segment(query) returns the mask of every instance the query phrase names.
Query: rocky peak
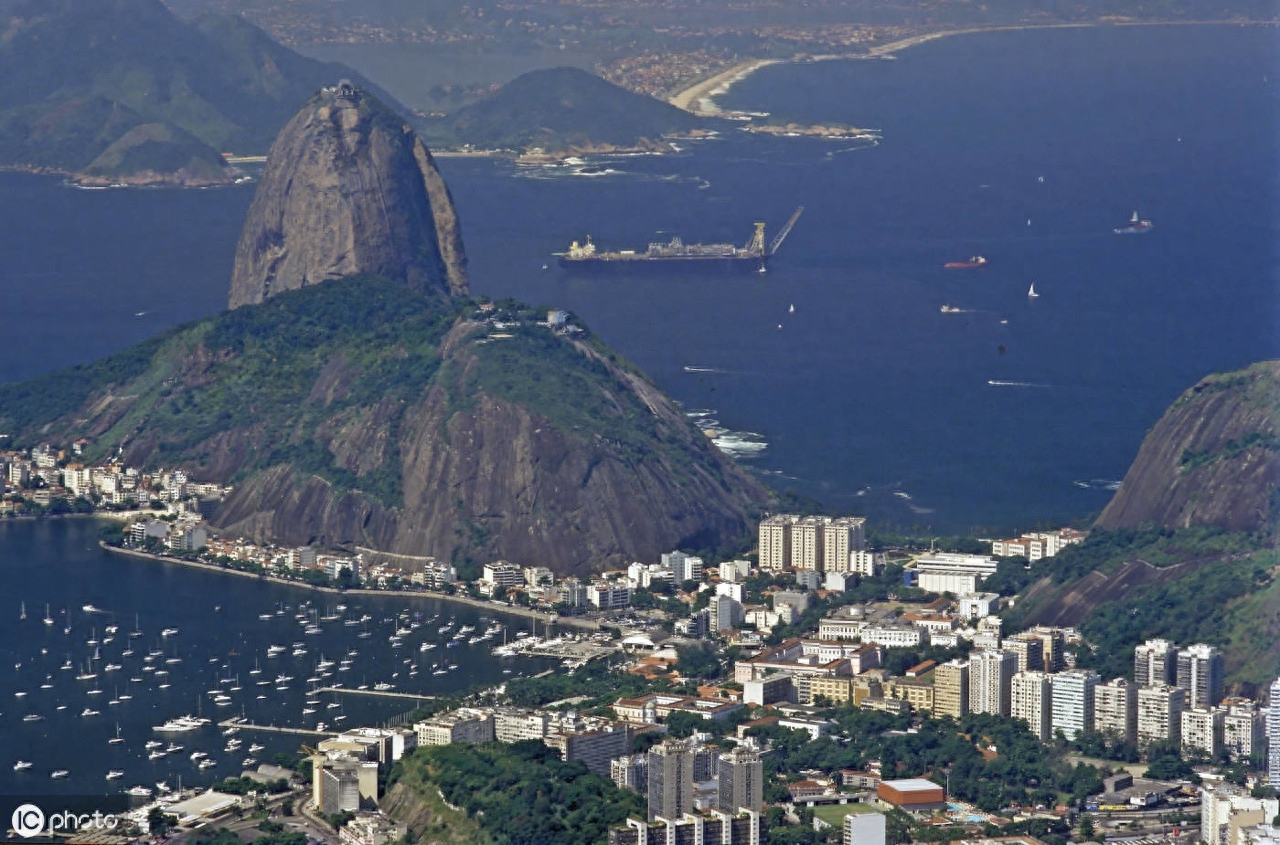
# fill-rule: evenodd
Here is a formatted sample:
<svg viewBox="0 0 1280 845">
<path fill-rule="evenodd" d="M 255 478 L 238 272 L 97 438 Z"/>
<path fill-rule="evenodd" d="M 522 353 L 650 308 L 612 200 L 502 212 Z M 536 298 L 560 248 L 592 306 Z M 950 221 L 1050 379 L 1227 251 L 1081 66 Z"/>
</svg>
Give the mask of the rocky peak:
<svg viewBox="0 0 1280 845">
<path fill-rule="evenodd" d="M 1107 529 L 1158 525 L 1171 528 L 1214 526 L 1236 531 L 1274 531 L 1278 488 L 1280 484 L 1280 361 L 1266 361 L 1240 371 L 1209 376 L 1184 393 L 1149 431 L 1121 486 L 1096 523 L 1096 527 Z"/>
<path fill-rule="evenodd" d="M 388 277 L 422 293 L 467 294 L 466 260 L 453 201 L 428 149 L 402 119 L 374 97 L 344 81 L 315 95 L 280 133 L 272 147 L 237 248 L 230 292 L 230 307 L 261 302 L 274 294 L 335 278 L 365 273 Z"/>
</svg>

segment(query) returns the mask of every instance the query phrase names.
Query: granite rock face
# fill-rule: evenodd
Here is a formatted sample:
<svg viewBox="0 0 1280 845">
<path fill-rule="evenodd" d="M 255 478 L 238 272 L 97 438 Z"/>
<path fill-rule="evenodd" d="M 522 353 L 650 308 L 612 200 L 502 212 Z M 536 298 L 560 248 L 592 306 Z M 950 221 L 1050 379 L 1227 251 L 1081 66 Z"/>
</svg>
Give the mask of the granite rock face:
<svg viewBox="0 0 1280 845">
<path fill-rule="evenodd" d="M 273 145 L 237 248 L 228 304 L 233 308 L 261 302 L 277 293 L 341 277 L 365 273 L 385 276 L 421 293 L 467 294 L 468 286 L 459 223 L 452 199 L 427 147 L 397 115 L 375 98 L 345 84 L 321 91 L 284 127 Z"/>
<path fill-rule="evenodd" d="M 561 574 L 582 575 L 635 560 L 652 560 L 666 550 L 718 546 L 749 536 L 759 512 L 771 502 L 769 493 L 686 421 L 678 407 L 642 376 L 611 363 L 586 344 L 574 344 L 584 360 L 604 367 L 599 383 L 613 405 L 641 408 L 634 424 L 655 446 L 643 456 L 597 432 L 566 430 L 532 408 L 493 395 L 470 378 L 488 334 L 484 327 L 464 320 L 453 328 L 441 349 L 446 363 L 419 402 L 402 407 L 384 403 L 326 434 L 326 449 L 348 470 L 361 477 L 385 460 L 399 460 L 395 470 L 403 485 L 403 501 L 392 507 L 358 490 L 338 488 L 324 479 L 281 466 L 253 475 L 238 486 L 211 520 L 223 533 L 297 545 L 307 543 L 449 559 L 536 561 Z"/>
<path fill-rule="evenodd" d="M 1149 431 L 1119 490 L 1097 520 L 1096 527 L 1107 529 L 1151 525 L 1170 527 L 1214 526 L 1237 531 L 1265 531 L 1274 529 L 1274 499 L 1280 479 L 1280 361 L 1259 362 L 1246 370 L 1209 376 L 1184 393 Z"/>
</svg>

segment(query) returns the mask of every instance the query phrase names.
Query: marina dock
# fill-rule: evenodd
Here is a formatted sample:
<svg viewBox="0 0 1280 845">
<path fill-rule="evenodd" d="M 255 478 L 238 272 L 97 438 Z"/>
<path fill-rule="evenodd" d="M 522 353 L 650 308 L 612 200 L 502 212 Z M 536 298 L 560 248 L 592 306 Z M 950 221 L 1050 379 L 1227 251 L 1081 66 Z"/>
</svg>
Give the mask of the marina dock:
<svg viewBox="0 0 1280 845">
<path fill-rule="evenodd" d="M 434 700 L 437 696 L 431 695 L 415 694 L 383 690 L 357 689 L 342 687 L 321 687 L 315 692 L 327 693 L 366 695 L 417 701 L 427 701 Z"/>
<path fill-rule="evenodd" d="M 338 731 L 319 731 L 310 729 L 290 727 L 284 727 L 273 725 L 263 725 L 241 721 L 237 718 L 231 718 L 217 723 L 219 728 L 224 728 L 234 727 L 243 730 L 253 730 L 312 737 L 331 737 Z"/>
</svg>

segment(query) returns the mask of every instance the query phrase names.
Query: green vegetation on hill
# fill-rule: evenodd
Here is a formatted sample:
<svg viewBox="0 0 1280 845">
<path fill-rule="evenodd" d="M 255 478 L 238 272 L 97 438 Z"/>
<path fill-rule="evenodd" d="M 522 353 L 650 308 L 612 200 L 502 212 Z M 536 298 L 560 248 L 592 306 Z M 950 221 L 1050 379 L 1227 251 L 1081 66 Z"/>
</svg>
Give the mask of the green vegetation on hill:
<svg viewBox="0 0 1280 845">
<path fill-rule="evenodd" d="M 1014 608 L 1004 615 L 1006 631 L 1015 631 L 1037 623 L 1078 625 L 1086 644 L 1077 654 L 1079 666 L 1096 669 L 1104 678 L 1131 675 L 1133 648 L 1147 638 L 1160 637 L 1184 645 L 1196 642 L 1212 643 L 1226 652 L 1228 681 L 1247 689 L 1275 677 L 1280 670 L 1280 564 L 1280 556 L 1265 536 L 1229 532 L 1214 528 L 1096 531 L 1088 540 L 1026 570 L 1017 561 L 1004 564 L 990 583 L 1005 593 L 1026 589 Z"/>
<path fill-rule="evenodd" d="M 468 144 L 484 148 L 544 149 L 560 151 L 604 146 L 631 147 L 659 141 L 663 134 L 682 133 L 707 125 L 703 120 L 659 100 L 628 91 L 578 68 L 558 68 L 529 72 L 513 80 L 487 98 L 446 117 L 428 122 L 420 133 L 429 145 L 457 146 Z"/>
<path fill-rule="evenodd" d="M 177 18 L 158 0 L 116 0 L 88 3 L 77 0 L 23 0 L 8 4 L 0 28 L 0 74 L 6 81 L 6 97 L 0 108 L 0 166 L 48 168 L 103 178 L 124 178 L 148 172 L 181 173 L 192 183 L 227 179 L 219 152 L 265 153 L 280 128 L 319 87 L 356 74 L 343 66 L 307 59 L 270 40 L 262 31 L 238 17 L 207 17 L 190 24 Z"/>
<path fill-rule="evenodd" d="M 326 443 L 336 423 L 354 421 L 385 405 L 393 417 L 423 392 L 441 363 L 437 346 L 456 317 L 401 285 L 375 277 L 354 277 L 281 294 L 258 307 L 238 309 L 171 330 L 160 337 L 89 366 L 55 373 L 32 381 L 0 387 L 0 420 L 27 445 L 44 435 L 31 429 L 74 412 L 93 397 L 114 397 L 121 410 L 109 416 L 86 456 L 93 461 L 138 437 L 146 441 L 148 465 L 206 464 L 222 433 L 239 429 L 251 430 L 252 448 L 233 479 L 286 462 L 299 471 L 316 474 L 343 489 L 359 488 L 392 505 L 400 500 L 398 463 L 387 460 L 365 475 L 336 464 Z"/>
<path fill-rule="evenodd" d="M 627 817 L 644 817 L 644 803 L 638 794 L 617 788 L 609 779 L 591 772 L 580 762 L 563 762 L 556 751 L 533 739 L 512 744 L 452 745 L 420 748 L 397 763 L 390 776 L 390 785 L 403 784 L 422 797 L 437 791 L 447 803 L 467 811 L 496 845 L 587 845 L 607 842 L 607 829 L 622 824 Z M 421 836 L 425 831 L 411 831 L 411 836 Z"/>
</svg>

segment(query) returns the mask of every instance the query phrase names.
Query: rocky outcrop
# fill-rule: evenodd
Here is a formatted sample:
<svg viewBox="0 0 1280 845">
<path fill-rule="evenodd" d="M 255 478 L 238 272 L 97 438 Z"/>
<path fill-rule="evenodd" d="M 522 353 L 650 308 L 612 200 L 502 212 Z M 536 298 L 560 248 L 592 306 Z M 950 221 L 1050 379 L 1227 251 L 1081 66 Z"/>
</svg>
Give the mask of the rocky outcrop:
<svg viewBox="0 0 1280 845">
<path fill-rule="evenodd" d="M 406 124 L 375 97 L 341 84 L 318 93 L 283 129 L 272 147 L 237 248 L 230 292 L 231 308 L 260 302 L 279 292 L 359 273 L 378 274 L 423 293 L 464 294 L 468 291 L 464 253 L 457 216 L 450 195 L 427 148 Z"/>
<path fill-rule="evenodd" d="M 1136 527 L 1153 524 L 1167 527 L 1214 526 L 1240 531 L 1271 530 L 1275 522 L 1274 497 L 1280 478 L 1280 360 L 1260 363 L 1239 372 L 1208 376 L 1181 396 L 1148 433 L 1120 488 L 1096 522 L 1098 528 Z"/>
<path fill-rule="evenodd" d="M 341 489 L 320 478 L 283 467 L 259 473 L 239 485 L 212 519 L 221 532 L 290 544 L 359 547 L 406 555 L 478 560 L 507 559 L 544 565 L 564 574 L 583 574 L 636 559 L 651 560 L 671 548 L 711 548 L 749 535 L 754 515 L 769 502 L 766 491 L 690 425 L 673 403 L 644 378 L 604 358 L 586 344 L 575 344 L 578 354 L 607 368 L 603 389 L 611 391 L 610 404 L 644 409 L 637 426 L 653 448 L 643 455 L 596 432 L 567 430 L 527 406 L 495 397 L 471 377 L 478 365 L 477 350 L 488 335 L 480 324 L 464 322 L 455 327 L 443 344 L 447 361 L 421 402 L 405 409 L 394 426 L 386 403 L 325 430 L 326 448 L 356 474 L 372 472 L 375 454 L 397 459 L 403 499 L 396 508 L 357 490 Z"/>
</svg>

